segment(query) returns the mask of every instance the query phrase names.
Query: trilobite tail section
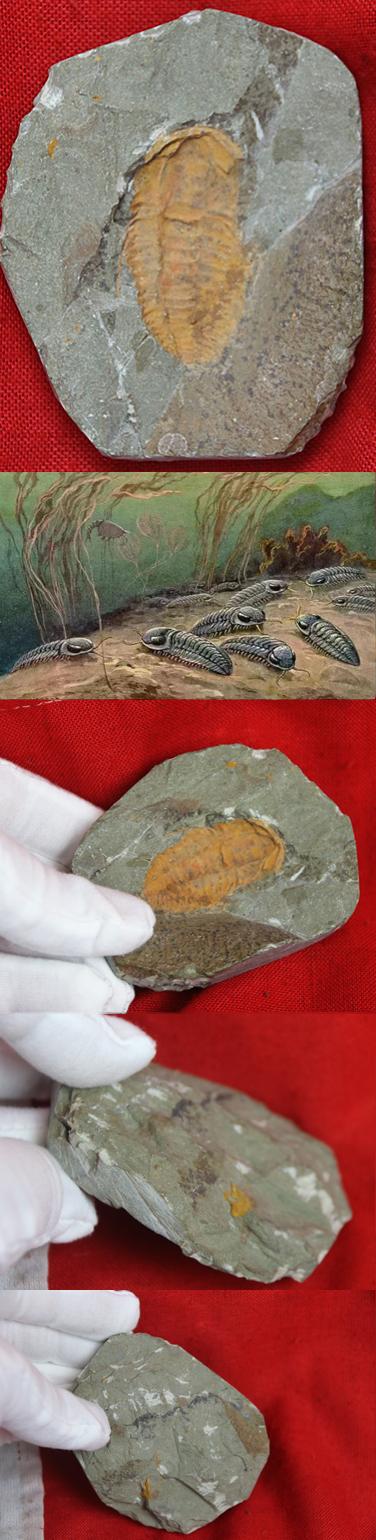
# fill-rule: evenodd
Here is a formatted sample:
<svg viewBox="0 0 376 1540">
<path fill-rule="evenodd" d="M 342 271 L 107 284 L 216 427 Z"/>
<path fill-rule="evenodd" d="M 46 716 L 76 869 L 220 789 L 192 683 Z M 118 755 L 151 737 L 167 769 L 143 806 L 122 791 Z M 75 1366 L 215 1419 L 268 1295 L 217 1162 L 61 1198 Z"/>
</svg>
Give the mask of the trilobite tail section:
<svg viewBox="0 0 376 1540">
<path fill-rule="evenodd" d="M 156 143 L 135 175 L 130 221 L 124 243 L 125 258 L 134 280 L 144 321 L 161 346 L 187 364 L 210 363 L 220 357 L 238 325 L 244 309 L 248 263 L 238 227 L 239 167 L 242 152 L 229 136 L 202 124 Z"/>
</svg>

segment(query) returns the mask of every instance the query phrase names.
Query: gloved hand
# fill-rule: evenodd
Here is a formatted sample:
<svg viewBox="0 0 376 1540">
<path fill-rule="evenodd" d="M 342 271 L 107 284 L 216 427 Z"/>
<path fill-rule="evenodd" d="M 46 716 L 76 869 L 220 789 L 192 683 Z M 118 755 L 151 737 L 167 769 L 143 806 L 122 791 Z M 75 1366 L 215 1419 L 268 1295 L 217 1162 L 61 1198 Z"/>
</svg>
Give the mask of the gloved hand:
<svg viewBox="0 0 376 1540">
<path fill-rule="evenodd" d="M 72 1181 L 45 1147 L 49 1116 L 49 1105 L 32 1106 L 12 1105 L 12 1101 L 26 1102 L 31 1097 L 49 1103 L 50 1082 L 5 1046 L 0 1061 L 0 1097 L 5 1097 L 0 1109 L 0 1274 L 14 1266 L 23 1255 L 51 1241 L 65 1243 L 91 1234 L 98 1220 L 94 1204 Z M 3 1018 L 2 1028 L 38 1068 L 48 1072 L 56 1080 L 79 1086 L 103 1084 L 126 1078 L 149 1063 L 155 1052 L 155 1041 L 140 1029 L 116 1018 L 89 1018 L 61 1013 L 40 1017 L 27 1015 Z"/>
<path fill-rule="evenodd" d="M 98 1449 L 109 1442 L 110 1425 L 103 1409 L 96 1403 L 74 1396 L 69 1389 L 101 1343 L 116 1333 L 133 1331 L 139 1319 L 139 1301 L 135 1295 L 126 1291 L 49 1291 L 33 1290 L 0 1290 L 0 1445 L 20 1439 L 36 1444 L 64 1449 Z"/>
<path fill-rule="evenodd" d="M 9 1270 L 24 1254 L 52 1241 L 67 1242 L 91 1233 L 97 1222 L 95 1206 L 72 1182 L 45 1148 L 49 1109 L 9 1105 L 34 1100 L 50 1101 L 50 1078 L 77 1086 L 93 1086 L 123 1079 L 143 1068 L 155 1054 L 154 1040 L 128 1021 L 98 1013 L 102 1008 L 126 1010 L 134 996 L 133 988 L 115 977 L 103 956 L 137 947 L 152 933 L 154 917 L 148 905 L 136 898 L 102 889 L 64 872 L 79 841 L 99 813 L 96 808 L 5 761 L 0 761 L 0 932 L 6 940 L 0 946 L 0 1104 L 0 1133 L 0 1273 Z M 76 963 L 70 959 L 81 955 L 88 960 Z"/>
<path fill-rule="evenodd" d="M 3 1015 L 25 1011 L 78 1011 L 89 1015 L 103 1012 L 126 1012 L 135 993 L 130 986 L 115 976 L 104 958 L 129 952 L 143 945 L 153 932 L 154 917 L 149 905 L 139 898 L 96 885 L 68 871 L 75 848 L 100 813 L 97 807 L 6 761 L 0 759 L 0 998 Z"/>
</svg>

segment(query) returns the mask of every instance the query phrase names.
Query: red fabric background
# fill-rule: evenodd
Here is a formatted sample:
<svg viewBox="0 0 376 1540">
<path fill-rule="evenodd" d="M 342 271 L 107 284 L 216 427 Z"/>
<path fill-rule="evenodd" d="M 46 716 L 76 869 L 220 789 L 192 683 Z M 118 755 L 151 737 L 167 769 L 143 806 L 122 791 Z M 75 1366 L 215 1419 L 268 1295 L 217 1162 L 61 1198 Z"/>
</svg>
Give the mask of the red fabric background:
<svg viewBox="0 0 376 1540">
<path fill-rule="evenodd" d="M 157 1040 L 159 1061 L 173 1068 L 231 1085 L 266 1103 L 272 1110 L 295 1121 L 304 1131 L 330 1144 L 336 1155 L 354 1219 L 342 1230 L 327 1258 L 302 1286 L 287 1280 L 271 1288 L 295 1294 L 319 1289 L 368 1288 L 374 1284 L 373 1189 L 375 1099 L 373 1078 L 375 1018 L 371 1015 L 359 1016 L 268 1014 L 252 1017 L 228 1010 L 224 1016 L 202 1009 L 199 1016 L 156 1015 L 142 1018 Z M 188 1291 L 211 1292 L 215 1287 L 226 1292 L 242 1292 L 236 1309 L 241 1313 L 247 1308 L 245 1295 L 260 1292 L 260 1286 L 225 1276 L 184 1257 L 173 1244 L 155 1235 L 123 1213 L 98 1204 L 100 1222 L 94 1235 L 73 1245 L 51 1247 L 49 1279 L 51 1288 L 98 1287 L 132 1288 L 143 1300 L 157 1289 Z M 139 1022 L 141 1013 L 133 1008 L 131 1016 Z"/>
<path fill-rule="evenodd" d="M 345 927 L 317 945 L 275 963 L 210 988 L 205 995 L 205 1009 L 246 1011 L 285 1010 L 371 1011 L 374 1005 L 372 958 L 375 948 L 376 847 L 374 816 L 375 713 L 372 701 L 228 702 L 79 701 L 46 703 L 0 703 L 0 753 L 106 808 L 152 766 L 166 757 L 218 743 L 244 742 L 255 747 L 279 747 L 352 818 L 358 848 L 361 894 L 359 905 Z M 145 994 L 138 997 L 148 1010 L 186 1011 L 190 1020 L 203 1009 L 203 994 Z"/>
<path fill-rule="evenodd" d="M 317 471 L 373 470 L 375 465 L 375 296 L 376 284 L 375 237 L 376 215 L 376 107 L 374 73 L 376 56 L 373 0 L 295 0 L 231 0 L 215 0 L 216 7 L 236 12 L 301 33 L 335 51 L 356 76 L 361 101 L 364 132 L 364 175 L 366 211 L 366 324 L 349 385 L 332 418 L 302 454 L 290 458 L 290 469 Z M 5 175 L 21 117 L 31 109 L 33 98 L 42 86 L 53 61 L 171 19 L 194 7 L 188 2 L 180 4 L 173 0 L 94 0 L 84 7 L 75 0 L 55 0 L 55 5 L 41 7 L 40 0 L 1 0 L 2 68 L 3 90 L 0 103 L 1 189 L 5 182 Z M 0 469 L 89 470 L 109 465 L 73 424 L 55 399 L 31 341 L 4 280 L 0 287 L 0 324 L 3 358 L 0 388 L 0 419 L 2 427 Z M 283 467 L 286 461 L 260 461 L 260 466 Z"/>
<path fill-rule="evenodd" d="M 249 1501 L 199 1531 L 200 1540 L 308 1540 L 372 1540 L 374 1533 L 372 1478 L 372 1418 L 373 1386 L 371 1298 L 364 1294 L 274 1295 L 243 1296 L 241 1314 L 237 1295 L 217 1291 L 210 1293 L 159 1291 L 145 1299 L 142 1329 L 180 1343 L 255 1401 L 265 1416 L 271 1442 L 271 1457 Z M 46 1488 L 46 1540 L 119 1540 L 136 1540 L 136 1525 L 100 1504 L 72 1455 L 49 1454 L 44 1457 Z"/>
</svg>

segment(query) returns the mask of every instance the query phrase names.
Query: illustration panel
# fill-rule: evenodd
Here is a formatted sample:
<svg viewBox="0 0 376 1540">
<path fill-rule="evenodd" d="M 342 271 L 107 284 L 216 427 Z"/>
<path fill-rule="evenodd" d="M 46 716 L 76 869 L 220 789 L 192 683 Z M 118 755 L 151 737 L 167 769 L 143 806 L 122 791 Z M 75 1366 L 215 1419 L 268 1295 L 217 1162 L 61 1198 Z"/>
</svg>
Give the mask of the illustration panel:
<svg viewBox="0 0 376 1540">
<path fill-rule="evenodd" d="M 375 692 L 375 477 L 374 473 L 164 472 L 2 473 L 0 484 L 0 698 L 261 698 L 371 698 Z"/>
</svg>

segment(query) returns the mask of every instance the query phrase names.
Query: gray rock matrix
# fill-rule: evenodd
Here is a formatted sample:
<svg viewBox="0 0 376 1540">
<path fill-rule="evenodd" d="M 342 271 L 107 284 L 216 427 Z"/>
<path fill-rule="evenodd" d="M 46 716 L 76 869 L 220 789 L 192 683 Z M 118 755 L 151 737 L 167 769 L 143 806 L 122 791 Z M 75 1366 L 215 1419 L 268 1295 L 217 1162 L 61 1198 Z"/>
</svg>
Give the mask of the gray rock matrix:
<svg viewBox="0 0 376 1540">
<path fill-rule="evenodd" d="M 236 1090 L 154 1064 L 121 1084 L 87 1090 L 59 1088 L 50 1123 L 48 1147 L 70 1177 L 88 1193 L 117 1208 L 123 1208 L 149 1228 L 178 1245 L 183 1252 L 198 1261 L 237 1276 L 272 1284 L 287 1275 L 300 1282 L 310 1275 L 329 1250 L 341 1228 L 351 1216 L 332 1151 L 326 1145 L 304 1133 L 290 1121 L 271 1112 L 267 1107 Z"/>
<path fill-rule="evenodd" d="M 362 327 L 362 231 L 361 142 L 358 96 L 354 79 L 339 58 L 318 44 L 286 31 L 215 9 L 193 12 L 167 24 L 54 64 L 30 114 L 23 119 L 13 150 L 3 208 L 3 267 L 9 284 L 59 400 L 94 445 L 106 455 L 121 457 L 275 456 L 301 449 L 332 410 L 351 364 Z M 241 151 L 238 222 L 249 273 L 240 321 L 216 361 L 188 365 L 159 343 L 144 318 L 130 267 L 121 257 L 137 171 L 155 140 L 198 123 L 222 130 Z"/>
<path fill-rule="evenodd" d="M 115 971 L 134 983 L 153 988 L 179 990 L 213 982 L 282 957 L 330 934 L 345 923 L 355 908 L 359 895 L 356 847 L 350 819 L 279 750 L 252 749 L 240 744 L 228 744 L 180 755 L 155 767 L 94 824 L 75 854 L 72 870 L 98 883 L 141 895 L 153 858 L 172 847 L 189 831 L 213 829 L 218 821 L 229 824 L 233 819 L 260 820 L 282 839 L 285 849 L 282 868 L 236 889 L 215 906 L 187 911 L 174 913 L 158 909 L 153 937 L 136 952 L 110 960 Z M 181 884 L 183 907 L 186 878 L 182 869 Z"/>
<path fill-rule="evenodd" d="M 77 1457 L 95 1491 L 105 1504 L 149 1527 L 176 1533 L 190 1534 L 249 1497 L 268 1458 L 269 1443 L 264 1420 L 257 1408 L 244 1396 L 181 1347 L 139 1332 L 134 1335 L 117 1335 L 101 1346 L 81 1375 L 75 1388 L 78 1395 L 100 1402 L 111 1423 L 111 1439 L 106 1448 L 90 1453 L 79 1453 Z"/>
</svg>

